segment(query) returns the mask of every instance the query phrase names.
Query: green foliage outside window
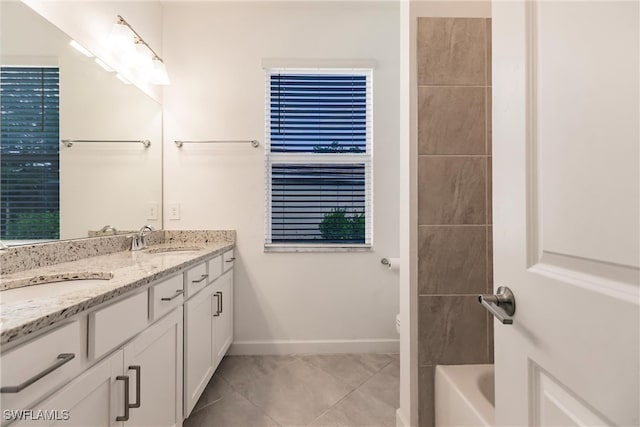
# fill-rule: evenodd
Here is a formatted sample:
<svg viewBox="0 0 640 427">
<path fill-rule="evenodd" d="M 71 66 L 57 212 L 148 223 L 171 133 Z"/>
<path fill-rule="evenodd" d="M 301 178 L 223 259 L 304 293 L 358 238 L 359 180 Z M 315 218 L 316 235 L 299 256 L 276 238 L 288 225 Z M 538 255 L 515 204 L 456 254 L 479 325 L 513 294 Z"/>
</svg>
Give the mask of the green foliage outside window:
<svg viewBox="0 0 640 427">
<path fill-rule="evenodd" d="M 330 212 L 325 214 L 319 226 L 323 240 L 347 241 L 362 242 L 365 237 L 365 214 L 356 212 L 349 216 L 346 208 L 335 208 Z"/>
</svg>

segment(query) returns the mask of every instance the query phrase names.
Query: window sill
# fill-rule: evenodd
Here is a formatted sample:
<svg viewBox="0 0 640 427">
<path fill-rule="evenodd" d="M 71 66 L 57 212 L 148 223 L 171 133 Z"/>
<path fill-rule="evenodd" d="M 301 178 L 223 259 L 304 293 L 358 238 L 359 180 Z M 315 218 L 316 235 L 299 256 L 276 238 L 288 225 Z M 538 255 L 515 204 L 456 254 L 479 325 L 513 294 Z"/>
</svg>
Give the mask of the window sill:
<svg viewBox="0 0 640 427">
<path fill-rule="evenodd" d="M 372 252 L 373 249 L 372 245 L 315 245 L 309 244 L 305 245 L 301 244 L 297 245 L 293 244 L 264 244 L 264 253 L 302 253 L 319 252 L 323 253 L 338 252 Z"/>
</svg>

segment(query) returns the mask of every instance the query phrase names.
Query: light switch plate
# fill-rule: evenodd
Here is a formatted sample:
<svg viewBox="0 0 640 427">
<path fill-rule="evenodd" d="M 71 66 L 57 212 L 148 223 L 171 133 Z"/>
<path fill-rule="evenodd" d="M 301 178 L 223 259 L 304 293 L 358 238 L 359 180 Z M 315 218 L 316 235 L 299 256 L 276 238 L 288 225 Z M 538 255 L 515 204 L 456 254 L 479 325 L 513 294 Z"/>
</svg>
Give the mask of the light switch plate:
<svg viewBox="0 0 640 427">
<path fill-rule="evenodd" d="M 158 218 L 158 203 L 154 202 L 149 202 L 147 206 L 147 220 L 157 220 Z"/>
<path fill-rule="evenodd" d="M 180 204 L 178 203 L 170 203 L 168 206 L 168 219 L 171 220 L 179 220 L 180 218 Z"/>
</svg>

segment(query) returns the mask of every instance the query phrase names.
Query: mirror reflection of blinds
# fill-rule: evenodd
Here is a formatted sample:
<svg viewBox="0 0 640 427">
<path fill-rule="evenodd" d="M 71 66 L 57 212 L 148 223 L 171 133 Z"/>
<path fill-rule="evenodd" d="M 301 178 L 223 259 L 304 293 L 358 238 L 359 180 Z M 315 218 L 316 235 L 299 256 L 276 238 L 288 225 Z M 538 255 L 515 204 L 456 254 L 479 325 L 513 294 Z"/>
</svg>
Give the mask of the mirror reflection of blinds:
<svg viewBox="0 0 640 427">
<path fill-rule="evenodd" d="M 367 135 L 367 75 L 281 74 L 272 74 L 270 84 L 270 134 L 271 152 L 309 153 L 318 152 L 324 153 L 341 152 L 362 153 L 366 151 Z"/>
<path fill-rule="evenodd" d="M 2 120 L 0 126 L 0 162 L 1 166 L 0 181 L 0 240 L 59 239 L 59 68 L 11 67 L 1 67 L 0 72 L 0 99 Z"/>
</svg>

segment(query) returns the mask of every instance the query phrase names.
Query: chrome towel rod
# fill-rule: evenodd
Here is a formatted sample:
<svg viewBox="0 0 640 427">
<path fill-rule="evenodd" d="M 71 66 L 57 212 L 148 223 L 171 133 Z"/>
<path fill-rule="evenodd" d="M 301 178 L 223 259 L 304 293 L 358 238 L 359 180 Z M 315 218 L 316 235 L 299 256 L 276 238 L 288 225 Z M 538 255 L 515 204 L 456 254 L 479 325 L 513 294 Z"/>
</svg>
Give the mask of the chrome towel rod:
<svg viewBox="0 0 640 427">
<path fill-rule="evenodd" d="M 255 148 L 259 147 L 260 143 L 256 140 L 199 140 L 195 141 L 183 140 L 174 140 L 176 146 L 180 148 L 186 143 L 192 144 L 190 143 L 249 143 Z"/>
<path fill-rule="evenodd" d="M 97 142 L 106 142 L 127 143 L 142 143 L 146 149 L 152 144 L 149 140 L 83 140 L 79 139 L 75 140 L 69 139 L 64 139 L 60 141 L 68 148 L 72 147 L 73 143 L 82 142 L 96 143 Z"/>
</svg>

